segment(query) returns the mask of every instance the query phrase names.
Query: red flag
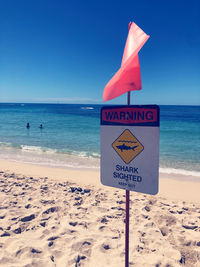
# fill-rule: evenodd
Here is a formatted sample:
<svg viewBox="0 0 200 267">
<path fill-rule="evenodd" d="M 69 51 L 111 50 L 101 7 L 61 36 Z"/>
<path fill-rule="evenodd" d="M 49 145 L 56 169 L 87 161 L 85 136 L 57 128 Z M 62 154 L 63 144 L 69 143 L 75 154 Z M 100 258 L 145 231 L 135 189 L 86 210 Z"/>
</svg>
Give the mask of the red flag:
<svg viewBox="0 0 200 267">
<path fill-rule="evenodd" d="M 122 60 L 121 67 L 118 71 L 107 84 L 104 89 L 103 98 L 104 101 L 107 101 L 117 97 L 129 91 L 133 91 L 142 89 L 141 82 L 141 78 L 139 60 L 138 53 L 147 40 L 148 40 L 149 36 L 145 33 L 134 23 L 129 23 L 129 32 L 126 43 Z"/>
</svg>

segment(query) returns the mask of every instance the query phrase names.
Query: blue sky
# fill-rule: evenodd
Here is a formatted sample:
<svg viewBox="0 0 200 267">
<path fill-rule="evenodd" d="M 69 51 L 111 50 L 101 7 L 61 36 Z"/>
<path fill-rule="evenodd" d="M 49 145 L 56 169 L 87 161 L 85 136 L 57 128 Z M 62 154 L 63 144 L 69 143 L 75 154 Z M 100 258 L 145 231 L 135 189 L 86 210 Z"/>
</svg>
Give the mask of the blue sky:
<svg viewBox="0 0 200 267">
<path fill-rule="evenodd" d="M 5 1 L 1 0 L 0 5 L 0 102 L 37 102 L 68 103 L 103 103 L 102 97 L 104 87 L 120 66 L 124 47 L 128 32 L 128 22 L 133 21 L 148 34 L 150 38 L 139 53 L 143 90 L 131 93 L 131 104 L 177 104 L 200 105 L 200 15 L 200 1 L 159 0 L 121 1 L 94 1 L 28 0 L 13 0 Z M 113 104 L 126 104 L 126 94 L 106 103 Z"/>
</svg>

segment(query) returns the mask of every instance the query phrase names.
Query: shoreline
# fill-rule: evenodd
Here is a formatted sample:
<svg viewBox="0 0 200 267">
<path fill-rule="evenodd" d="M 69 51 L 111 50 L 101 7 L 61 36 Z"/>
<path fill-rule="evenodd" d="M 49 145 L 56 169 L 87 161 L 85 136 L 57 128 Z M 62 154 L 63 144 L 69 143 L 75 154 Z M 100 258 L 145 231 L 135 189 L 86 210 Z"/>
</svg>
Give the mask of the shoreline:
<svg viewBox="0 0 200 267">
<path fill-rule="evenodd" d="M 58 168 L 63 169 L 74 169 L 95 170 L 99 171 L 100 165 L 100 154 L 95 152 L 90 154 L 83 151 L 79 153 L 73 152 L 58 152 L 57 149 L 53 149 L 43 147 L 35 146 L 30 146 L 22 145 L 23 149 L 21 149 L 14 147 L 6 147 L 2 146 L 0 141 L 0 149 L 1 147 L 0 156 L 0 160 L 25 163 L 33 165 L 38 165 L 46 167 Z M 180 166 L 177 164 L 173 164 L 169 165 L 164 163 L 165 161 L 160 157 L 160 161 L 159 172 L 161 176 L 170 176 L 186 180 L 196 181 L 198 178 L 200 182 L 200 171 L 198 162 L 193 162 L 192 165 L 185 165 Z"/>
<path fill-rule="evenodd" d="M 53 180 L 57 182 L 69 182 L 78 184 L 82 185 L 92 186 L 110 191 L 114 190 L 119 190 L 116 188 L 110 187 L 102 185 L 100 181 L 100 170 L 84 169 L 71 169 L 54 167 L 50 167 L 33 164 L 18 162 L 4 160 L 0 160 L 0 171 L 2 171 L 10 173 L 14 173 L 18 175 L 29 176 L 40 178 L 48 177 L 48 179 Z M 174 175 L 165 173 L 161 173 L 159 179 L 159 192 L 155 196 L 167 198 L 171 200 L 176 200 L 193 202 L 197 203 L 200 202 L 200 196 L 199 192 L 200 184 L 200 180 L 195 179 L 195 177 L 190 176 L 178 175 L 180 174 Z M 142 193 L 132 192 L 134 194 L 140 194 Z"/>
</svg>

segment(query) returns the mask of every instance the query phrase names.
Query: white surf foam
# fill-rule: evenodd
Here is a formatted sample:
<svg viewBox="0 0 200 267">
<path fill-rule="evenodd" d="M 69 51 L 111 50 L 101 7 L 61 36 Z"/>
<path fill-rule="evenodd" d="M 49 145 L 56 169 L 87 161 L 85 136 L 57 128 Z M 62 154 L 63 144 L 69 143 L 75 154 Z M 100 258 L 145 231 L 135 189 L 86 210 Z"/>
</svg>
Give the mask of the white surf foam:
<svg viewBox="0 0 200 267">
<path fill-rule="evenodd" d="M 167 174 L 172 174 L 181 175 L 188 176 L 192 176 L 200 178 L 200 172 L 194 171 L 190 171 L 182 169 L 168 168 L 159 168 L 160 173 Z"/>
<path fill-rule="evenodd" d="M 86 110 L 93 110 L 95 108 L 91 107 L 81 107 L 81 109 Z"/>
</svg>

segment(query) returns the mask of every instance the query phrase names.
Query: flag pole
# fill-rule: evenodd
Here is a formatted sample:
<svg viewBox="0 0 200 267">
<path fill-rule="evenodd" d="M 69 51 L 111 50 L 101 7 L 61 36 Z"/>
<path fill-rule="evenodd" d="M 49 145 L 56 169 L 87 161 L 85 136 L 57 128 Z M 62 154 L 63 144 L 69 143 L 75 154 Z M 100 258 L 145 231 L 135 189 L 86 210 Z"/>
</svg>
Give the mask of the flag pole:
<svg viewBox="0 0 200 267">
<path fill-rule="evenodd" d="M 129 267 L 129 209 L 130 195 L 129 190 L 126 190 L 126 207 L 125 224 L 125 267 Z M 131 92 L 129 91 L 128 90 L 127 97 L 127 104 L 129 107 L 130 103 L 130 96 Z M 129 31 L 132 23 L 133 22 L 130 22 L 129 25 Z"/>
<path fill-rule="evenodd" d="M 129 267 L 129 207 L 130 195 L 129 190 L 126 190 L 126 207 L 125 224 L 125 267 Z M 127 105 L 130 105 L 130 90 L 127 95 Z"/>
</svg>

